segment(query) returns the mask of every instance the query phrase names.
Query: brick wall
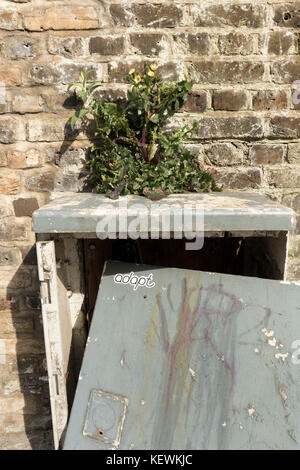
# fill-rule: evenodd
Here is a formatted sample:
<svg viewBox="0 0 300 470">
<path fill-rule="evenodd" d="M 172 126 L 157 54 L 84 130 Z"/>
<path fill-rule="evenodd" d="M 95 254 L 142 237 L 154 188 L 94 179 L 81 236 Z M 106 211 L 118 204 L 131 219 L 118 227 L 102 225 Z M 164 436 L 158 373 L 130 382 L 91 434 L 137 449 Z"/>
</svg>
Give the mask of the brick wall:
<svg viewBox="0 0 300 470">
<path fill-rule="evenodd" d="M 67 83 L 77 79 L 79 70 L 95 69 L 95 76 L 104 82 L 103 95 L 115 97 L 125 93 L 118 73 L 126 72 L 132 67 L 139 69 L 145 60 L 157 63 L 166 78 L 179 78 L 187 74 L 197 82 L 180 119 L 200 121 L 199 136 L 192 144 L 206 165 L 214 168 L 217 180 L 232 190 L 251 190 L 264 192 L 292 207 L 300 214 L 300 106 L 292 102 L 293 82 L 300 79 L 299 40 L 300 2 L 263 1 L 187 0 L 164 2 L 81 0 L 12 0 L 0 2 L 0 134 L 0 435 L 0 448 L 51 448 L 50 419 L 34 244 L 35 238 L 31 231 L 31 214 L 38 207 L 46 203 L 52 191 L 81 191 L 85 184 L 84 161 L 89 143 L 83 134 L 71 131 L 67 123 L 77 100 L 66 95 Z M 289 280 L 300 279 L 298 234 L 292 236 L 289 269 Z"/>
</svg>

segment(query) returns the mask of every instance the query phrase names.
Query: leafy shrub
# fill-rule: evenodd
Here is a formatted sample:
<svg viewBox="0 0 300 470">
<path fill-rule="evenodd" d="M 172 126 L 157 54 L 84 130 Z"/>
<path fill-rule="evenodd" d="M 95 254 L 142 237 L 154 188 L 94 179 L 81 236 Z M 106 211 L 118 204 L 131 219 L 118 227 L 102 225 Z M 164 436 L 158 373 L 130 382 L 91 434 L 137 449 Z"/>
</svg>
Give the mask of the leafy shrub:
<svg viewBox="0 0 300 470">
<path fill-rule="evenodd" d="M 102 84 L 88 81 L 91 72 L 85 75 L 80 73 L 81 82 L 70 84 L 69 89 L 76 86 L 76 91 L 82 101 L 82 107 L 76 111 L 71 120 L 72 128 L 79 119 L 84 120 L 92 118 L 94 126 L 94 143 L 88 164 L 90 181 L 97 192 L 105 193 L 112 198 L 128 194 L 143 194 L 153 199 L 162 197 L 170 193 L 195 192 L 203 192 L 219 190 L 211 174 L 200 168 L 197 156 L 193 154 L 184 146 L 183 141 L 192 135 L 198 129 L 195 122 L 192 127 L 184 126 L 173 132 L 166 129 L 167 121 L 183 106 L 194 82 L 188 80 L 164 82 L 155 65 L 145 65 L 143 74 L 137 74 L 133 68 L 125 77 L 131 86 L 127 93 L 127 99 L 121 103 L 102 101 L 95 98 L 94 90 Z"/>
</svg>

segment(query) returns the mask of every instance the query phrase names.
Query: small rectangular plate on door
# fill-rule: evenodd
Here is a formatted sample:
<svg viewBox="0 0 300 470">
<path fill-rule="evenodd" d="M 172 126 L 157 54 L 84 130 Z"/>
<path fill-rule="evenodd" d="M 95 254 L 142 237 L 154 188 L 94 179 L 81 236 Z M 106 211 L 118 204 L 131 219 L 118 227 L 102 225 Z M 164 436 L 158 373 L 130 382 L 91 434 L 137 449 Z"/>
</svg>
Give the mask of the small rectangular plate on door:
<svg viewBox="0 0 300 470">
<path fill-rule="evenodd" d="M 127 398 L 115 395 L 98 390 L 92 390 L 89 399 L 86 418 L 83 431 L 83 435 L 94 439 L 101 442 L 109 444 L 117 448 L 120 443 L 120 439 L 125 417 L 126 410 L 128 402 Z"/>
<path fill-rule="evenodd" d="M 153 449 L 158 450 L 235 449 L 300 449 L 300 286 L 279 281 L 171 268 L 162 268 L 108 261 L 101 283 L 63 449 Z"/>
</svg>

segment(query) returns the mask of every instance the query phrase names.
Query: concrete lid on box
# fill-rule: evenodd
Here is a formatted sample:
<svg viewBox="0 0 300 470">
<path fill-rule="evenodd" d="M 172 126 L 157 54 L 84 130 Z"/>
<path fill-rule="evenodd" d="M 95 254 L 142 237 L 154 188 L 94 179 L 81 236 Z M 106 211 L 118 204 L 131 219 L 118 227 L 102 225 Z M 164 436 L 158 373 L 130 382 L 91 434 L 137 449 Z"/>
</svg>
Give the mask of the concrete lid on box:
<svg viewBox="0 0 300 470">
<path fill-rule="evenodd" d="M 99 223 L 126 215 L 127 221 L 133 220 L 138 214 L 143 222 L 148 221 L 150 226 L 150 220 L 149 215 L 160 216 L 168 208 L 172 208 L 170 230 L 175 230 L 175 215 L 185 210 L 189 210 L 192 217 L 191 229 L 196 230 L 196 215 L 203 212 L 204 216 L 204 232 L 213 231 L 217 232 L 232 231 L 289 231 L 294 229 L 296 218 L 293 210 L 281 205 L 262 194 L 242 192 L 219 192 L 215 193 L 192 193 L 171 195 L 158 201 L 152 201 L 144 197 L 135 195 L 123 196 L 116 200 L 112 200 L 102 194 L 80 193 L 68 194 L 54 199 L 46 205 L 34 212 L 32 230 L 37 233 L 99 233 Z M 161 218 L 159 224 L 153 232 L 162 233 Z M 119 227 L 117 221 L 117 233 L 123 233 Z M 143 231 L 141 227 L 137 227 L 136 232 Z"/>
</svg>

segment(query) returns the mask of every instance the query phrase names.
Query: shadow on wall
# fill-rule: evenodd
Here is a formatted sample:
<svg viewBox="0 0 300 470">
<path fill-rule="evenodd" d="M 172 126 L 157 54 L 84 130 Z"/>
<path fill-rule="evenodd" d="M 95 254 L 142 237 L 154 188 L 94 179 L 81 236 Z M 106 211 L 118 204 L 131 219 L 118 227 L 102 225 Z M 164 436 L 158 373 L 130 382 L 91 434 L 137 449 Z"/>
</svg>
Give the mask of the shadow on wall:
<svg viewBox="0 0 300 470">
<path fill-rule="evenodd" d="M 14 354 L 6 354 L 7 369 L 10 373 L 6 383 L 7 393 L 11 393 L 7 398 L 11 401 L 15 398 L 17 410 L 13 418 L 9 418 L 6 424 L 7 443 L 4 447 L 11 448 L 41 450 L 53 449 L 52 429 L 46 359 L 44 349 L 44 339 L 41 312 L 35 247 L 33 246 L 29 251 L 11 281 L 7 289 L 7 296 L 10 300 L 11 306 L 12 323 L 15 330 L 16 344 Z M 15 434 L 11 429 L 22 431 Z M 10 440 L 12 445 L 8 445 Z"/>
<path fill-rule="evenodd" d="M 1 448 L 12 449 L 21 449 L 46 450 L 54 448 L 52 428 L 49 389 L 40 299 L 40 288 L 38 278 L 36 247 L 32 246 L 25 255 L 22 263 L 16 271 L 7 288 L 8 305 L 3 306 L 7 316 L 11 310 L 11 329 L 14 333 L 14 339 L 8 339 L 8 345 L 6 349 L 6 362 L 3 369 L 7 377 L 2 381 L 5 382 L 4 399 L 9 401 L 13 405 L 8 407 L 4 420 L 4 424 L 5 442 L 1 443 Z M 60 159 L 75 140 L 78 133 L 70 130 L 69 121 L 65 126 L 65 138 L 59 151 Z M 85 180 L 86 174 L 78 173 L 77 177 Z M 89 190 L 85 183 L 83 191 Z"/>
<path fill-rule="evenodd" d="M 45 450 L 54 448 L 53 440 L 49 390 L 40 299 L 40 290 L 38 278 L 36 247 L 32 246 L 25 255 L 22 263 L 16 271 L 7 288 L 8 303 L 4 307 L 6 317 L 11 310 L 11 330 L 15 339 L 8 338 L 6 350 L 6 362 L 3 366 L 4 373 L 7 377 L 3 377 L 4 389 L 4 400 L 11 404 L 7 408 L 4 419 L 2 432 L 5 433 L 5 441 L 1 444 L 1 448 L 12 449 L 22 449 Z M 76 139 L 79 131 L 72 131 L 68 121 L 65 126 L 64 139 L 58 152 L 60 159 Z M 86 173 L 76 175 L 77 178 L 86 178 Z M 85 184 L 82 191 L 87 191 Z"/>
</svg>

